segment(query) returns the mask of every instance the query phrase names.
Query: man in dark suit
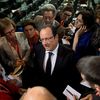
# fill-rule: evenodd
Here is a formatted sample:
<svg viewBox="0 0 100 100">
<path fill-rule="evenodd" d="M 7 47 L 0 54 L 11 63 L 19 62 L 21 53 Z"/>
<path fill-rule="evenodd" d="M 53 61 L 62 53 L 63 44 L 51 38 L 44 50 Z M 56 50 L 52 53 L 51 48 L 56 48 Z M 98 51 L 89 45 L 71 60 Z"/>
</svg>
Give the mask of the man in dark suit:
<svg viewBox="0 0 100 100">
<path fill-rule="evenodd" d="M 57 100 L 66 100 L 66 98 L 63 94 L 63 92 L 65 88 L 67 85 L 71 85 L 71 86 L 75 87 L 76 85 L 80 80 L 80 76 L 77 71 L 75 65 L 74 53 L 71 49 L 67 48 L 60 44 L 59 44 L 58 40 L 57 27 L 53 27 L 48 25 L 44 26 L 43 27 L 40 31 L 40 39 L 42 44 L 37 45 L 35 49 L 35 59 L 31 58 L 32 61 L 33 59 L 36 65 L 33 68 L 34 73 L 30 76 L 32 77 L 31 82 L 32 82 L 31 85 L 32 86 L 38 85 L 46 87 L 53 95 L 57 97 Z M 47 61 L 49 56 L 49 52 L 52 52 L 51 59 L 51 65 L 50 63 L 47 67 Z M 51 67 L 49 75 L 48 76 L 47 69 L 47 68 L 50 64 L 51 66 Z M 30 78 L 29 74 L 28 76 L 28 80 Z M 24 81 L 23 83 L 25 83 L 25 78 Z"/>
</svg>

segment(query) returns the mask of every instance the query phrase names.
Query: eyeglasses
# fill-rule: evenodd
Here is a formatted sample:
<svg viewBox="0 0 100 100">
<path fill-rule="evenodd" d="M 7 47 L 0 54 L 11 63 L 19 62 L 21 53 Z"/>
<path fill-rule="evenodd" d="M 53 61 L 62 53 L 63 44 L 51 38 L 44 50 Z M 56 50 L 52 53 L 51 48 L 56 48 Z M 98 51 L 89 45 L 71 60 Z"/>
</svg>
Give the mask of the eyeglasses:
<svg viewBox="0 0 100 100">
<path fill-rule="evenodd" d="M 15 29 L 11 29 L 11 30 L 5 33 L 7 35 L 15 32 Z"/>
<path fill-rule="evenodd" d="M 40 42 L 49 41 L 55 36 L 52 36 L 48 38 L 42 38 L 41 37 Z"/>
</svg>

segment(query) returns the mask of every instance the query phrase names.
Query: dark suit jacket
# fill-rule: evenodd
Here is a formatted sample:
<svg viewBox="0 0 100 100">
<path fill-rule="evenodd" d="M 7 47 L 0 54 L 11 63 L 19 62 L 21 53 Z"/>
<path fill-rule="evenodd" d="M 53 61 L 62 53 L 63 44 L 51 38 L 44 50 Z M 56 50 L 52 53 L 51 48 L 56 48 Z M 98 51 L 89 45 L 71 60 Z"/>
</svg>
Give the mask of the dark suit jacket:
<svg viewBox="0 0 100 100">
<path fill-rule="evenodd" d="M 75 65 L 74 52 L 72 50 L 61 45 L 59 45 L 58 51 L 57 58 L 54 70 L 51 76 L 49 77 L 46 76 L 46 74 L 43 69 L 43 64 L 45 53 L 45 49 L 41 46 L 43 45 L 38 45 L 35 49 L 35 59 L 34 57 L 35 67 L 34 65 L 33 70 L 34 70 L 32 75 L 30 76 L 29 76 L 30 73 L 28 73 L 28 81 L 29 83 L 30 81 L 29 82 L 30 77 L 31 77 L 31 82 L 30 86 L 33 86 L 38 85 L 46 87 L 51 93 L 56 96 L 58 100 L 66 100 L 65 97 L 62 92 L 63 92 L 63 91 L 68 84 L 72 86 L 76 86 L 76 85 L 80 80 L 80 75 L 77 71 Z M 23 84 L 26 83 L 26 79 L 24 78 Z M 33 60 L 33 58 L 30 59 Z M 32 70 L 30 70 L 31 71 L 32 73 Z"/>
</svg>

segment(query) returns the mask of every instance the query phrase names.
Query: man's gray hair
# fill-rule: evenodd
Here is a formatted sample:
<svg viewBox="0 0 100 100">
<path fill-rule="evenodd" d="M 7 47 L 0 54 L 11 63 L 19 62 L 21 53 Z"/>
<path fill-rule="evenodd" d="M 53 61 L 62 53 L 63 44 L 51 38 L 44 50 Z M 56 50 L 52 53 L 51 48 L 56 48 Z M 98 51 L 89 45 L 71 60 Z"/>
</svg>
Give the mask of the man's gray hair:
<svg viewBox="0 0 100 100">
<path fill-rule="evenodd" d="M 52 11 L 54 16 L 56 16 L 57 11 L 56 7 L 52 4 L 45 4 L 41 9 L 42 14 L 46 11 Z"/>
</svg>

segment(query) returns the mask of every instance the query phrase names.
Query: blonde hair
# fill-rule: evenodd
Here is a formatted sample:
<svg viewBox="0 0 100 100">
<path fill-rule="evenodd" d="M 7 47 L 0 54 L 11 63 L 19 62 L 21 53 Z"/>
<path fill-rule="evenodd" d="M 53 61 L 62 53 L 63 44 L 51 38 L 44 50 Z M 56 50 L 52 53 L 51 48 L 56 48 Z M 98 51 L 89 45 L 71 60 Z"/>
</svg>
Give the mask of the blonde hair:
<svg viewBox="0 0 100 100">
<path fill-rule="evenodd" d="M 16 25 L 14 21 L 11 19 L 7 17 L 4 18 L 0 21 L 2 22 L 4 26 L 4 30 L 5 29 L 10 25 L 12 24 L 14 28 L 15 29 L 16 29 Z"/>
</svg>

